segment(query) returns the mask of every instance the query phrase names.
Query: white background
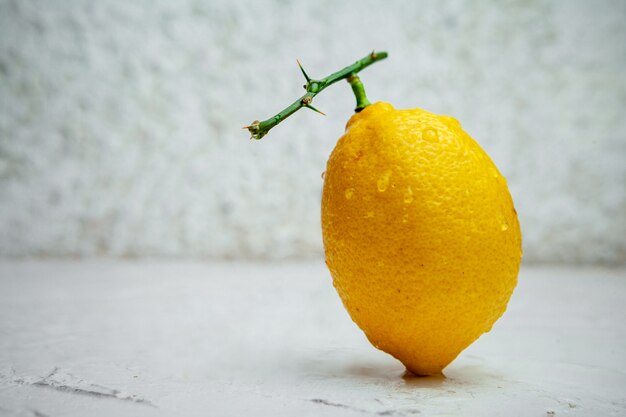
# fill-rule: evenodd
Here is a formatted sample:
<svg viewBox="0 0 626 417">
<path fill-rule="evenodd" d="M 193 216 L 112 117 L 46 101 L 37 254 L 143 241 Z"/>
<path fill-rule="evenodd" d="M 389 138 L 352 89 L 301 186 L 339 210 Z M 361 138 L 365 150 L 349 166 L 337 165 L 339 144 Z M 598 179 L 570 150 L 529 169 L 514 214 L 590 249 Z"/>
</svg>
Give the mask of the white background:
<svg viewBox="0 0 626 417">
<path fill-rule="evenodd" d="M 391 56 L 361 73 L 370 99 L 388 101 L 398 108 L 420 107 L 457 118 L 492 157 L 507 179 L 521 218 L 526 262 L 626 264 L 626 3 L 618 1 L 395 2 L 273 1 L 138 1 L 0 1 L 0 256 L 166 256 L 170 257 L 272 259 L 316 257 L 322 254 L 319 214 L 320 195 L 325 162 L 354 107 L 352 93 L 343 83 L 321 93 L 314 104 L 328 114 L 326 118 L 304 110 L 271 132 L 262 142 L 250 142 L 240 127 L 255 119 L 268 118 L 301 95 L 303 82 L 294 61 L 299 57 L 311 75 L 321 78 L 374 50 L 387 50 Z"/>
</svg>

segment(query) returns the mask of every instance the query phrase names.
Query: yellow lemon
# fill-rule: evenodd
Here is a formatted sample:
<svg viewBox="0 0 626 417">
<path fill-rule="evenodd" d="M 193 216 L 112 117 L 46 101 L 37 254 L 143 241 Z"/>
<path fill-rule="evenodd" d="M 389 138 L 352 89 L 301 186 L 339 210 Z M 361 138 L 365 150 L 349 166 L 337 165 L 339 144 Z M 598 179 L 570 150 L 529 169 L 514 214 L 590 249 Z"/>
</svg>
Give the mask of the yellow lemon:
<svg viewBox="0 0 626 417">
<path fill-rule="evenodd" d="M 516 284 L 521 257 L 521 233 L 515 209 L 504 178 L 487 155 L 453 118 L 434 114 L 420 109 L 396 110 L 389 104 L 380 102 L 368 106 L 348 121 L 345 134 L 340 138 L 327 163 L 322 200 L 322 224 L 326 261 L 332 275 L 334 285 L 351 317 L 364 332 L 373 345 L 397 358 L 414 374 L 426 375 L 440 372 L 463 350 L 490 328 L 504 312 Z"/>
</svg>

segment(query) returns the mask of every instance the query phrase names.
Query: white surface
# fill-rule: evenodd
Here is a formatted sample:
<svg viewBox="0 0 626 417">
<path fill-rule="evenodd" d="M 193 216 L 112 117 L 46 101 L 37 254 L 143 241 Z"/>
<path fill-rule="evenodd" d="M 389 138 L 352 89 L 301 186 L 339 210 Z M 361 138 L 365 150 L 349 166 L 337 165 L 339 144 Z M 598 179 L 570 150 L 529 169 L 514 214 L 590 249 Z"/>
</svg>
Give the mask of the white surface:
<svg viewBox="0 0 626 417">
<path fill-rule="evenodd" d="M 626 2 L 617 0 L 575 1 L 437 1 L 401 2 L 316 0 L 299 2 L 210 0 L 106 1 L 78 0 L 54 1 L 0 0 L 0 255 L 156 255 L 225 258 L 275 258 L 312 256 L 321 253 L 319 199 L 325 162 L 352 111 L 355 102 L 345 82 L 322 93 L 314 104 L 330 116 L 301 112 L 272 132 L 262 143 L 250 143 L 240 127 L 256 119 L 269 117 L 299 97 L 303 80 L 294 62 L 299 57 L 311 75 L 321 77 L 375 50 L 389 50 L 390 58 L 361 74 L 371 99 L 392 102 L 397 108 L 418 107 L 453 116 L 481 143 L 508 179 L 524 229 L 525 261 L 548 261 L 626 263 L 626 117 Z"/>
<path fill-rule="evenodd" d="M 227 265 L 153 262 L 124 263 L 102 262 L 76 262 L 0 263 L 0 415 L 25 417 L 144 416 L 415 416 L 626 416 L 626 337 L 626 270 L 524 268 L 508 311 L 491 332 L 470 347 L 445 370 L 445 377 L 417 378 L 403 375 L 403 367 L 389 356 L 373 348 L 343 310 L 322 263 L 275 265 Z"/>
</svg>

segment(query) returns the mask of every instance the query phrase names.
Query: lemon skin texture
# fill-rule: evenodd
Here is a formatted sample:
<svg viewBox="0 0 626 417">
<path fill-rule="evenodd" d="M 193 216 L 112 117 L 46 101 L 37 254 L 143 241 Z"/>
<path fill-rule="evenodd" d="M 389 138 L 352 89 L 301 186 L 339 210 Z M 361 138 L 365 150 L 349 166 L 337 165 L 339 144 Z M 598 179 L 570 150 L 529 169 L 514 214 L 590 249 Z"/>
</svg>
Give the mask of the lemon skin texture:
<svg viewBox="0 0 626 417">
<path fill-rule="evenodd" d="M 504 312 L 516 284 L 522 254 L 520 226 L 506 182 L 490 158 L 453 118 L 434 114 L 420 109 L 396 110 L 390 104 L 380 102 L 370 105 L 350 119 L 327 163 L 322 200 L 322 225 L 326 262 L 333 278 L 333 283 L 350 315 L 374 346 L 394 356 L 416 375 L 428 375 L 441 372 L 456 356 L 491 327 Z"/>
</svg>

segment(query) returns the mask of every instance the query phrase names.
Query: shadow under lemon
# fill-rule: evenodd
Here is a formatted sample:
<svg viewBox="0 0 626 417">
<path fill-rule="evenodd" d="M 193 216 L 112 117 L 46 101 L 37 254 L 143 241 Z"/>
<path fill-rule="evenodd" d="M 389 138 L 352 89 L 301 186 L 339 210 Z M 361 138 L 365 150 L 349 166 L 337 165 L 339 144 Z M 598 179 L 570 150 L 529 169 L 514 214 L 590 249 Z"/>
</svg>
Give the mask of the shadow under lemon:
<svg viewBox="0 0 626 417">
<path fill-rule="evenodd" d="M 343 379 L 349 379 L 359 383 L 391 384 L 397 388 L 398 384 L 409 389 L 442 389 L 449 390 L 454 388 L 498 385 L 504 378 L 492 369 L 485 366 L 480 359 L 469 355 L 465 358 L 465 363 L 453 363 L 441 373 L 428 376 L 418 376 L 407 370 L 401 363 L 390 357 L 379 357 L 375 359 L 368 355 L 361 355 L 355 351 L 342 349 L 338 350 L 326 351 L 323 355 L 301 359 L 299 370 L 308 375 L 316 375 L 324 378 Z"/>
</svg>

